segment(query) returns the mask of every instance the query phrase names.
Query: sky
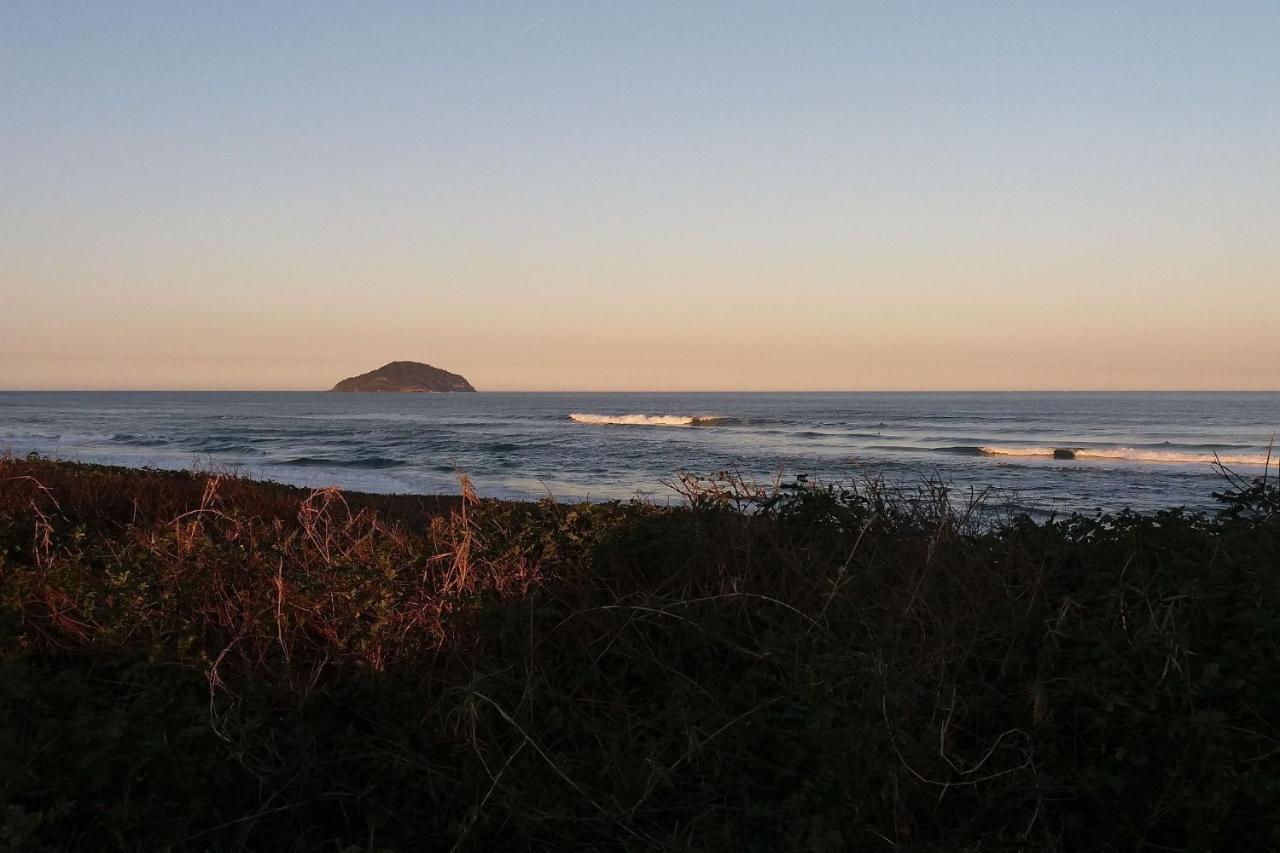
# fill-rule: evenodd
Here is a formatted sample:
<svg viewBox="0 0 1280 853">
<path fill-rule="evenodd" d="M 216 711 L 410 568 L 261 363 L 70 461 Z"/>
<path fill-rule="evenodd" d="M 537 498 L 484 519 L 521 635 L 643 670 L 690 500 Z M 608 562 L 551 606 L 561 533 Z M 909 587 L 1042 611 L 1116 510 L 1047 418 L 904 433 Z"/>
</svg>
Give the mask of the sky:
<svg viewBox="0 0 1280 853">
<path fill-rule="evenodd" d="M 319 389 L 394 359 L 422 360 L 463 374 L 486 390 L 1280 389 L 1280 5 L 1273 2 L 493 3 L 0 3 L 0 389 Z"/>
</svg>

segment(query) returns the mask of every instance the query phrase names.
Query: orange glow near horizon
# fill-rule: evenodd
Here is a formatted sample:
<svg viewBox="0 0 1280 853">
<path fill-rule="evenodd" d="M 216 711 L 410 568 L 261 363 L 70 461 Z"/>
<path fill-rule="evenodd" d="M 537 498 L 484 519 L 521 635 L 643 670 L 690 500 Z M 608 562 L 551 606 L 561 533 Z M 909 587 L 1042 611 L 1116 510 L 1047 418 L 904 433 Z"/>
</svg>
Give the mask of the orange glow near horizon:
<svg viewBox="0 0 1280 853">
<path fill-rule="evenodd" d="M 15 6 L 0 29 L 0 271 L 0 389 L 317 389 L 398 358 L 423 361 L 463 374 L 482 390 L 991 390 L 1275 389 L 1280 386 L 1280 114 L 1272 103 L 1280 85 L 1280 17 L 1250 6 L 1151 11 L 1127 4 L 1072 15 L 1042 4 L 1011 4 L 985 15 L 939 3 L 753 8 L 710 3 L 661 9 L 645 4 L 407 8 L 374 16 L 353 7 L 162 10 Z"/>
</svg>

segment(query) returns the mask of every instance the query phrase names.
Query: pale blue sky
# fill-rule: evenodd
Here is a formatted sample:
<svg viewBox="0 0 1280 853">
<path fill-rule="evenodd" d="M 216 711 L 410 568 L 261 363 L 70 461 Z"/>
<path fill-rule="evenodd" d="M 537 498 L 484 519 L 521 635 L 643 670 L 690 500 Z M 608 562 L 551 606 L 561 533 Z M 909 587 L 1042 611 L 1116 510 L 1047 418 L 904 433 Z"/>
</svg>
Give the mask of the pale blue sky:
<svg viewBox="0 0 1280 853">
<path fill-rule="evenodd" d="M 70 4 L 5 2 L 0 22 L 0 387 L 320 387 L 398 357 L 435 362 L 486 388 L 670 389 L 1047 388 L 1277 388 L 1280 380 L 1280 3 L 940 3 Z"/>
</svg>

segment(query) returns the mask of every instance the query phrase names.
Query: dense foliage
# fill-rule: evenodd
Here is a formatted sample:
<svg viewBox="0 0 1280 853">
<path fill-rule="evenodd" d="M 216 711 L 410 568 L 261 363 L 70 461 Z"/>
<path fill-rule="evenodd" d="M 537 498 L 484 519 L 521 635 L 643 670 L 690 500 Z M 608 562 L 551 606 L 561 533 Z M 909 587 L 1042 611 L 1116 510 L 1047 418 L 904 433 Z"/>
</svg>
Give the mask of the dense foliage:
<svg viewBox="0 0 1280 853">
<path fill-rule="evenodd" d="M 847 850 L 1266 850 L 1280 844 L 1280 516 L 1269 484 L 1225 491 L 1222 516 L 1124 514 L 1048 522 L 992 517 L 934 484 L 905 494 L 881 486 L 754 488 L 732 477 L 683 480 L 684 505 L 515 503 L 454 501 L 315 493 L 232 478 L 11 459 L 0 461 L 0 850 Z"/>
</svg>

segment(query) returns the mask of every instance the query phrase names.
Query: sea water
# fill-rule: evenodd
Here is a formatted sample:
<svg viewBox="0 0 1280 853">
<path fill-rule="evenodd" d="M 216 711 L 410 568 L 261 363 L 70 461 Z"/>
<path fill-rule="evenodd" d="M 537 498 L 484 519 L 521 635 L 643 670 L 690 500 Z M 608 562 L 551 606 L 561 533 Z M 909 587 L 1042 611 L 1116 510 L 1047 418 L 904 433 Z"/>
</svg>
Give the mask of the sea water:
<svg viewBox="0 0 1280 853">
<path fill-rule="evenodd" d="M 227 469 L 291 484 L 383 492 L 450 493 L 465 472 L 484 496 L 513 498 L 602 499 L 641 497 L 675 499 L 668 484 L 681 471 L 707 475 L 727 469 L 764 482 L 804 475 L 811 481 L 846 483 L 872 477 L 910 486 L 933 478 L 966 490 L 992 489 L 1009 504 L 1041 512 L 1213 507 L 1212 493 L 1226 485 L 1215 459 L 1247 478 L 1262 475 L 1273 433 L 1280 428 L 1280 393 L 562 393 L 364 394 L 252 392 L 0 392 L 0 450 L 132 466 Z"/>
</svg>

